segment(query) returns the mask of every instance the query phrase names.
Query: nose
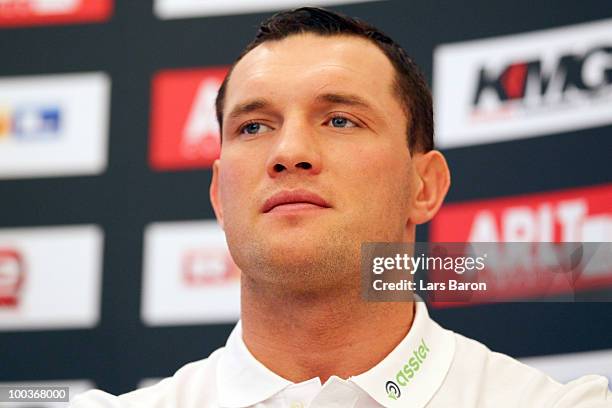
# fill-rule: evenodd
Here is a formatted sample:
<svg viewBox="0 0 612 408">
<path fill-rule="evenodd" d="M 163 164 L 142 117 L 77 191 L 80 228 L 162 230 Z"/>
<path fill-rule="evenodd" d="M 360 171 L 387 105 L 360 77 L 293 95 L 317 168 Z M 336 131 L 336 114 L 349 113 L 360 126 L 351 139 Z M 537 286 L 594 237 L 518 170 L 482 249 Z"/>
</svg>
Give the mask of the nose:
<svg viewBox="0 0 612 408">
<path fill-rule="evenodd" d="M 313 175 L 320 173 L 321 169 L 321 159 L 320 152 L 315 130 L 311 128 L 305 120 L 297 119 L 285 121 L 278 135 L 269 157 L 266 167 L 270 177 L 275 178 L 284 175 L 292 174 Z"/>
</svg>

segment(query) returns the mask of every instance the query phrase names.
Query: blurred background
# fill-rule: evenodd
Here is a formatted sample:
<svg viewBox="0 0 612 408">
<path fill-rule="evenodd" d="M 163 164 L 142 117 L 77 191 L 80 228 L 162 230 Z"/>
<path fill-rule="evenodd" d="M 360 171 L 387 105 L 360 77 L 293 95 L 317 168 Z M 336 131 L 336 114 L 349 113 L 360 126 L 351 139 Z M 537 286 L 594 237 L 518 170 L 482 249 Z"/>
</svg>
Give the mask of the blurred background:
<svg viewBox="0 0 612 408">
<path fill-rule="evenodd" d="M 217 227 L 208 197 L 210 165 L 220 150 L 213 102 L 227 69 L 254 34 L 257 24 L 274 11 L 304 5 L 294 0 L 255 1 L 247 0 L 0 0 L 0 383 L 70 385 L 72 395 L 93 386 L 117 394 L 171 375 L 187 362 L 204 358 L 224 343 L 239 315 L 238 271 L 229 257 L 222 232 Z M 434 92 L 437 147 L 446 154 L 452 173 L 452 189 L 437 219 L 418 231 L 418 241 L 475 241 L 612 242 L 612 6 L 608 0 L 480 1 L 380 1 L 311 1 L 368 20 L 400 43 L 423 70 Z M 522 303 L 432 308 L 431 315 L 444 326 L 540 368 L 562 382 L 590 372 L 612 377 L 612 302 Z M 612 276 L 596 276 L 597 283 L 612 286 Z M 529 285 L 529 274 L 519 277 Z"/>
</svg>

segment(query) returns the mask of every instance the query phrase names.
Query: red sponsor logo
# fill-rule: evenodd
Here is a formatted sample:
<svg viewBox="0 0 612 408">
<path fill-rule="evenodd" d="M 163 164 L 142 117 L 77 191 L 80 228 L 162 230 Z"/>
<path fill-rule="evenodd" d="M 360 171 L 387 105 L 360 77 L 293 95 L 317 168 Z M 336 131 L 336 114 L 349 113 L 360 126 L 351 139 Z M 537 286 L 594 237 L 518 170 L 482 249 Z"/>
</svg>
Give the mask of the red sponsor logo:
<svg viewBox="0 0 612 408">
<path fill-rule="evenodd" d="M 228 71 L 228 67 L 185 70 L 170 70 L 157 73 L 152 82 L 151 134 L 149 156 L 150 166 L 156 170 L 171 170 L 201 168 L 209 168 L 220 153 L 220 139 L 215 107 L 215 100 L 220 86 Z"/>
<path fill-rule="evenodd" d="M 109 19 L 113 10 L 113 0 L 0 0 L 0 27 L 13 27 L 43 25 L 79 23 L 84 22 L 101 22 Z"/>
<path fill-rule="evenodd" d="M 554 192 L 447 205 L 443 207 L 431 224 L 431 242 L 501 242 L 550 243 L 524 246 L 491 247 L 496 253 L 485 262 L 486 268 L 481 272 L 454 277 L 463 282 L 469 283 L 486 282 L 487 291 L 463 294 L 469 297 L 469 303 L 475 303 L 566 294 L 589 289 L 601 289 L 612 285 L 612 275 L 610 245 L 602 243 L 599 251 L 595 250 L 597 243 L 585 248 L 580 244 L 561 246 L 560 242 L 578 243 L 585 242 L 612 242 L 612 183 L 594 187 L 563 190 Z M 462 305 L 460 296 L 450 302 L 454 295 L 449 293 L 437 297 L 443 302 L 434 302 L 437 307 Z M 559 259 L 566 259 L 563 269 L 558 267 Z M 434 280 L 446 279 L 448 275 L 437 277 L 433 275 Z"/>
<path fill-rule="evenodd" d="M 189 286 L 204 286 L 227 283 L 239 278 L 240 271 L 233 261 L 230 255 L 226 251 L 207 249 L 192 249 L 185 252 L 182 258 L 182 277 L 184 282 Z"/>
<path fill-rule="evenodd" d="M 612 183 L 594 187 L 563 190 L 554 192 L 445 205 L 431 222 L 430 237 L 432 242 L 605 242 L 612 241 Z"/>
<path fill-rule="evenodd" d="M 25 278 L 25 269 L 22 257 L 18 252 L 12 249 L 4 249 L 0 248 L 0 308 L 5 307 L 14 307 L 18 306 L 19 294 Z"/>
</svg>

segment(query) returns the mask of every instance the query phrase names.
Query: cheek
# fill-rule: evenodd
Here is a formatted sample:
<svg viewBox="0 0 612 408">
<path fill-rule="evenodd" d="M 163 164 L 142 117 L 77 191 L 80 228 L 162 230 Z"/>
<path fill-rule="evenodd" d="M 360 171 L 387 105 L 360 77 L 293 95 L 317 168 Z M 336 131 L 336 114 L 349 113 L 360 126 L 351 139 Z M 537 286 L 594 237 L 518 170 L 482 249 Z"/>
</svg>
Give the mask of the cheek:
<svg viewBox="0 0 612 408">
<path fill-rule="evenodd" d="M 227 161 L 221 164 L 219 179 L 219 197 L 225 212 L 231 211 L 237 203 L 243 202 L 244 197 L 248 196 L 248 181 L 245 175 L 248 174 L 247 169 L 243 168 L 240 163 L 235 163 Z"/>
<path fill-rule="evenodd" d="M 392 149 L 383 149 L 377 148 L 369 150 L 360 156 L 360 160 L 355 160 L 350 163 L 351 168 L 347 182 L 351 187 L 350 197 L 355 214 L 369 224 L 373 224 L 388 231 L 388 225 L 397 225 L 406 216 L 410 202 L 410 191 L 411 185 L 409 177 L 410 159 L 408 154 L 404 154 Z"/>
<path fill-rule="evenodd" d="M 391 146 L 384 146 L 382 149 L 379 143 L 378 145 L 371 148 L 361 147 L 347 153 L 345 157 L 351 157 L 352 159 L 344 164 L 349 169 L 347 176 L 352 186 L 360 191 L 364 191 L 373 198 L 380 195 L 387 197 L 390 195 L 398 193 L 398 190 L 405 190 L 408 184 L 408 180 L 410 164 L 410 157 L 406 148 L 405 152 Z"/>
</svg>

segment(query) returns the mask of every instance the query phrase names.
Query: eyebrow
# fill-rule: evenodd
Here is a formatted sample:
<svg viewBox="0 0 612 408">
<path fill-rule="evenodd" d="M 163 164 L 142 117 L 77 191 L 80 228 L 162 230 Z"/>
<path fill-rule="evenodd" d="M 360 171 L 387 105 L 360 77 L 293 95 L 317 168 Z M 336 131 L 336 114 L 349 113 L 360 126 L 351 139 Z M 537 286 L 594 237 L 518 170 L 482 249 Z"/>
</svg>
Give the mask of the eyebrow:
<svg viewBox="0 0 612 408">
<path fill-rule="evenodd" d="M 325 102 L 326 103 L 343 105 L 359 107 L 371 110 L 373 110 L 372 106 L 368 102 L 362 98 L 358 96 L 353 94 L 337 93 L 326 93 L 317 96 L 315 100 L 319 103 Z"/>
<path fill-rule="evenodd" d="M 265 109 L 271 106 L 271 103 L 264 99 L 255 99 L 250 101 L 249 101 L 236 105 L 231 111 L 228 115 L 228 118 L 233 119 L 238 117 L 258 110 Z"/>
</svg>

